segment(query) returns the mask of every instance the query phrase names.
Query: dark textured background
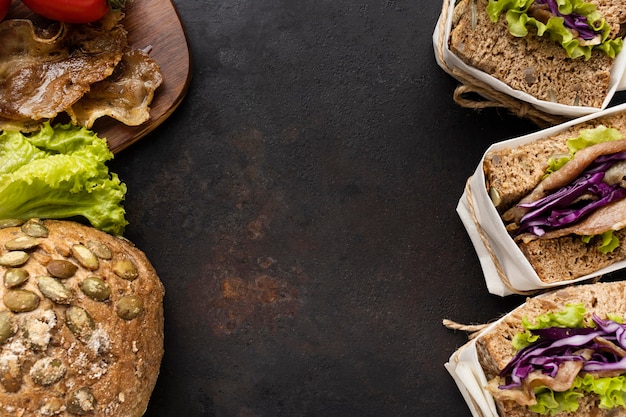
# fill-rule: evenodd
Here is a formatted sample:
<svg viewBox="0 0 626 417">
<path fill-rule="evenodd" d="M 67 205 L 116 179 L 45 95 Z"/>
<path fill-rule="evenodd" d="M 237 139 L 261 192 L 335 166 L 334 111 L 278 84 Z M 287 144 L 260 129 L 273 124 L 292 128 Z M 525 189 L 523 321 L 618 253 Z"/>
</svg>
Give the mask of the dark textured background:
<svg viewBox="0 0 626 417">
<path fill-rule="evenodd" d="M 187 32 L 193 60 L 193 78 L 186 100 L 159 129 L 118 155 L 110 166 L 128 184 L 126 235 L 148 254 L 166 286 L 166 353 L 147 417 L 331 417 L 470 416 L 468 409 L 443 365 L 454 350 L 466 341 L 466 334 L 443 328 L 442 318 L 477 324 L 494 319 L 522 301 L 517 297 L 502 298 L 488 295 L 477 257 L 455 210 L 466 181 L 489 144 L 535 130 L 537 126 L 498 110 L 473 111 L 457 106 L 451 97 L 457 83 L 436 65 L 431 38 L 442 3 L 430 0 L 179 0 L 175 1 Z"/>
</svg>

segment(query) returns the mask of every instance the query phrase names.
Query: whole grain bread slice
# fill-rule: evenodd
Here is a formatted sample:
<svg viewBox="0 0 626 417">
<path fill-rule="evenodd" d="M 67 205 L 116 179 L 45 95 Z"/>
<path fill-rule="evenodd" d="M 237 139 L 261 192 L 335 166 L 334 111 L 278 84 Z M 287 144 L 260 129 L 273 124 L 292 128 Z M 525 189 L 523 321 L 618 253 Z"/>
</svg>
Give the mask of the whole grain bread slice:
<svg viewBox="0 0 626 417">
<path fill-rule="evenodd" d="M 594 312 L 603 319 L 609 314 L 616 314 L 623 316 L 626 311 L 626 282 L 618 281 L 574 286 L 563 288 L 550 293 L 527 299 L 525 304 L 518 307 L 508 314 L 492 328 L 479 336 L 476 341 L 476 345 L 479 362 L 488 380 L 495 378 L 514 356 L 515 350 L 511 342 L 516 334 L 524 331 L 522 324 L 523 316 L 534 323 L 537 316 L 550 312 L 556 312 L 562 310 L 567 304 L 583 304 L 586 309 L 586 319 L 590 319 Z M 617 417 L 626 415 L 626 410 L 621 408 L 610 410 L 599 408 L 599 398 L 593 395 L 586 395 L 579 403 L 579 410 L 574 413 L 557 413 L 555 417 Z M 501 417 L 537 417 L 541 414 L 534 413 L 513 401 L 495 401 Z"/>
<path fill-rule="evenodd" d="M 538 239 L 527 242 L 519 242 L 518 246 L 542 281 L 548 283 L 560 282 L 579 278 L 626 259 L 626 230 L 623 229 L 614 233 L 622 244 L 612 252 L 604 253 L 598 250 L 596 244 L 586 244 L 579 236 L 571 235 L 561 237 L 554 239 Z"/>
<path fill-rule="evenodd" d="M 450 42 L 450 50 L 468 65 L 491 75 L 514 89 L 527 93 L 541 100 L 576 106 L 584 106 L 600 108 L 608 94 L 611 68 L 614 60 L 602 52 L 594 50 L 590 60 L 570 59 L 561 45 L 551 40 L 546 36 L 538 36 L 530 30 L 526 37 L 514 37 L 508 30 L 505 14 L 501 14 L 498 23 L 491 22 L 486 11 L 487 0 L 460 0 L 454 9 Z M 610 1 L 602 1 L 594 0 L 598 11 L 605 14 L 616 34 L 620 31 L 625 18 L 624 0 Z"/>
</svg>

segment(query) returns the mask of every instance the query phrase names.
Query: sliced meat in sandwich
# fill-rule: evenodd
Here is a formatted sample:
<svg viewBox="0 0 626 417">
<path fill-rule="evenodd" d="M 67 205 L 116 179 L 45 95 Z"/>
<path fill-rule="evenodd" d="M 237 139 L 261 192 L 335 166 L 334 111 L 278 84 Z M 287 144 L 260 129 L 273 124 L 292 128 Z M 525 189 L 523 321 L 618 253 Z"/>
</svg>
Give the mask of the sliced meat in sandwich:
<svg viewBox="0 0 626 417">
<path fill-rule="evenodd" d="M 460 388 L 467 393 L 468 404 L 481 410 L 476 415 L 487 417 L 534 417 L 545 416 L 568 417 L 614 417 L 626 415 L 626 324 L 626 281 L 572 286 L 531 298 L 498 321 L 485 328 L 469 343 L 454 354 L 446 366 L 456 378 Z M 463 371 L 471 368 L 472 373 Z"/>
</svg>

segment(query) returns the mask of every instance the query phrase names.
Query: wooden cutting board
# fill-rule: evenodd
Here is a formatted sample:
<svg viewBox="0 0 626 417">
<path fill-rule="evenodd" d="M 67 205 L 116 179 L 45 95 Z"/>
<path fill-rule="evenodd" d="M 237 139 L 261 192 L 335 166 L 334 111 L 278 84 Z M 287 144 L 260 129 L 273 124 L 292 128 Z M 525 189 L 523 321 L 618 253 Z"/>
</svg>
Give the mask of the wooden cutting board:
<svg viewBox="0 0 626 417">
<path fill-rule="evenodd" d="M 151 47 L 150 56 L 159 64 L 163 77 L 163 83 L 157 90 L 151 106 L 151 119 L 139 126 L 134 127 L 128 126 L 107 117 L 99 119 L 94 125 L 93 129 L 101 137 L 106 138 L 112 151 L 117 153 L 144 137 L 162 123 L 178 106 L 186 94 L 191 78 L 191 59 L 186 35 L 177 11 L 171 0 L 127 0 L 123 24 L 128 32 L 128 41 L 131 48 L 142 48 Z M 7 18 L 25 18 L 32 17 L 32 13 L 19 1 L 14 1 L 10 12 Z"/>
</svg>

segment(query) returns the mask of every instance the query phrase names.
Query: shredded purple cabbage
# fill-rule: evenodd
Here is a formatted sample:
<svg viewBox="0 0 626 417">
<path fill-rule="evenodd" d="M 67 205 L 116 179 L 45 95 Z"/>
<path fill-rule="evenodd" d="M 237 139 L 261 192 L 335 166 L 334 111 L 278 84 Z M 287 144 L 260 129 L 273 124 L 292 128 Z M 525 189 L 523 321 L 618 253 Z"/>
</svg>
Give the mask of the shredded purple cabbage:
<svg viewBox="0 0 626 417">
<path fill-rule="evenodd" d="M 558 10 L 558 6 L 555 0 L 534 0 L 538 4 L 547 4 L 549 7 L 552 14 L 556 16 L 564 18 L 564 26 L 570 29 L 575 29 L 578 33 L 580 38 L 587 40 L 591 40 L 599 33 L 592 28 L 588 22 L 587 17 L 576 13 L 567 14 L 563 14 Z"/>
<path fill-rule="evenodd" d="M 531 344 L 519 350 L 513 358 L 501 372 L 501 376 L 506 377 L 506 384 L 499 387 L 503 389 L 509 389 L 521 386 L 522 382 L 531 372 L 538 370 L 555 378 L 560 365 L 567 361 L 584 361 L 582 371 L 588 372 L 599 371 L 619 371 L 626 372 L 626 357 L 620 356 L 620 352 L 611 349 L 605 344 L 598 343 L 596 338 L 601 337 L 613 343 L 621 349 L 626 349 L 626 325 L 610 320 L 603 320 L 594 314 L 592 319 L 597 327 L 583 328 L 563 328 L 553 327 L 531 331 L 540 337 Z M 591 351 L 591 357 L 587 360 L 582 353 L 582 349 Z"/>
<path fill-rule="evenodd" d="M 626 160 L 626 152 L 620 152 L 598 157 L 576 180 L 543 198 L 531 203 L 522 204 L 518 206 L 531 209 L 521 218 L 519 227 L 516 231 L 517 234 L 528 232 L 540 237 L 548 231 L 565 227 L 573 224 L 583 219 L 597 209 L 615 201 L 621 200 L 626 197 L 626 189 L 616 185 L 610 185 L 602 181 L 606 172 L 616 162 Z"/>
</svg>

